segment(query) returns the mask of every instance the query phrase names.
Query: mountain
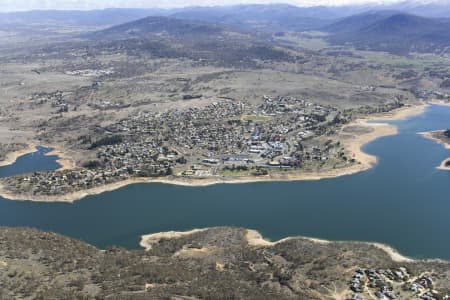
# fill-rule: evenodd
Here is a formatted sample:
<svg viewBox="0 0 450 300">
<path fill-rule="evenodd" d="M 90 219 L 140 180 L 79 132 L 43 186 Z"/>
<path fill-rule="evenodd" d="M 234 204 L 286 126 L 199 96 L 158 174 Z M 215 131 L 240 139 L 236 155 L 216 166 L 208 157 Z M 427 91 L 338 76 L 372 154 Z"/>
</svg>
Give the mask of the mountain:
<svg viewBox="0 0 450 300">
<path fill-rule="evenodd" d="M 369 49 L 381 51 L 385 51 L 398 54 L 405 54 L 412 51 L 423 52 L 440 52 L 450 45 L 450 19 L 444 19 L 428 18 L 407 14 L 388 11 L 371 12 L 349 17 L 326 27 L 323 30 L 331 34 L 328 39 L 332 44 L 349 44 L 358 49 Z"/>
<path fill-rule="evenodd" d="M 379 5 L 372 8 L 372 9 L 383 10 L 395 10 L 410 14 L 426 17 L 441 18 L 450 17 L 450 0 L 437 0 L 433 1 L 413 0 L 409 0 L 391 4 L 383 5 Z"/>
<path fill-rule="evenodd" d="M 364 13 L 350 16 L 334 23 L 323 28 L 322 29 L 328 32 L 337 33 L 341 34 L 344 33 L 352 33 L 358 30 L 361 30 L 377 22 L 381 21 L 398 13 L 397 11 L 372 11 Z"/>
<path fill-rule="evenodd" d="M 189 7 L 174 9 L 151 9 L 115 8 L 100 10 L 83 11 L 69 10 L 41 10 L 21 12 L 0 13 L 0 26 L 7 24 L 33 25 L 44 24 L 62 26 L 112 26 L 133 21 L 149 16 L 170 16 L 176 18 L 227 24 L 238 27 L 242 29 L 272 32 L 277 31 L 297 31 L 314 30 L 330 24 L 340 19 L 370 11 L 395 11 L 427 17 L 443 17 L 450 16 L 450 0 L 419 1 L 410 0 L 392 4 L 385 4 L 301 7 L 285 4 L 257 4 L 226 6 L 198 7 Z"/>
<path fill-rule="evenodd" d="M 116 26 L 87 35 L 92 38 L 113 39 L 140 38 L 152 36 L 156 34 L 165 34 L 173 37 L 184 38 L 188 35 L 217 35 L 222 33 L 226 28 L 222 25 L 218 25 L 213 23 L 209 23 L 189 20 L 185 20 L 169 17 L 155 16 L 157 17 L 148 17 Z"/>
<path fill-rule="evenodd" d="M 196 7 L 186 8 L 170 15 L 172 17 L 210 22 L 216 22 L 235 26 L 240 28 L 249 30 L 256 29 L 262 31 L 269 31 L 269 32 L 286 30 L 293 31 L 300 31 L 317 29 L 331 23 L 334 20 L 351 14 L 348 8 L 340 7 L 327 7 L 323 6 L 311 7 L 300 7 L 284 4 L 277 4 L 263 5 L 254 4 L 250 5 L 225 6 L 205 7 Z"/>
<path fill-rule="evenodd" d="M 38 24 L 84 26 L 113 26 L 151 16 L 170 16 L 175 18 L 226 24 L 250 30 L 257 29 L 261 31 L 293 30 L 294 31 L 316 29 L 330 23 L 339 18 L 345 17 L 361 11 L 353 7 L 327 7 L 323 6 L 309 7 L 300 7 L 284 4 L 271 4 L 269 5 L 247 5 L 200 7 L 189 7 L 177 9 L 110 9 L 86 11 L 43 10 L 22 12 L 0 13 L 0 26 L 7 24 L 21 24 L 34 25 Z"/>
</svg>

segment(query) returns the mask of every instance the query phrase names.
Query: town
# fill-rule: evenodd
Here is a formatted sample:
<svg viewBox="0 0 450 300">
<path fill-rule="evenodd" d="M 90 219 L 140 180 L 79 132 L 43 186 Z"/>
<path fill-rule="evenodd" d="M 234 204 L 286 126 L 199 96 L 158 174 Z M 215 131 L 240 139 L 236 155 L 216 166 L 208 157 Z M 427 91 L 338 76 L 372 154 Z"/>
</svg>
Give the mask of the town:
<svg viewBox="0 0 450 300">
<path fill-rule="evenodd" d="M 78 137 L 79 145 L 88 151 L 95 151 L 95 159 L 85 161 L 79 168 L 69 170 L 49 172 L 38 172 L 5 179 L 5 186 L 10 192 L 30 193 L 34 195 L 59 195 L 95 187 L 137 177 L 161 177 L 171 175 L 186 178 L 201 178 L 219 176 L 261 176 L 273 172 L 296 170 L 320 171 L 325 168 L 341 168 L 357 163 L 348 157 L 340 142 L 332 139 L 331 135 L 342 125 L 350 121 L 350 117 L 333 108 L 320 105 L 293 97 L 273 97 L 265 95 L 261 104 L 253 106 L 236 100 L 224 99 L 204 106 L 184 109 L 171 109 L 165 112 L 139 112 L 104 128 L 104 133 L 99 137 L 85 136 Z"/>
</svg>

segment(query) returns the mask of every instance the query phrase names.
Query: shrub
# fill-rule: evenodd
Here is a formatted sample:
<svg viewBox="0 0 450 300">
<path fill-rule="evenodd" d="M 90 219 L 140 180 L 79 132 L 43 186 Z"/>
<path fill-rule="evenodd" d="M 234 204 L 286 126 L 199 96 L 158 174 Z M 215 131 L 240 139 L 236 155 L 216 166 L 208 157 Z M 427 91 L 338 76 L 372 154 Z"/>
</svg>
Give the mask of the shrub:
<svg viewBox="0 0 450 300">
<path fill-rule="evenodd" d="M 96 141 L 91 144 L 90 149 L 94 149 L 101 146 L 106 145 L 112 145 L 121 143 L 123 141 L 123 137 L 120 135 L 115 135 L 111 136 L 108 136 L 100 139 Z"/>
</svg>

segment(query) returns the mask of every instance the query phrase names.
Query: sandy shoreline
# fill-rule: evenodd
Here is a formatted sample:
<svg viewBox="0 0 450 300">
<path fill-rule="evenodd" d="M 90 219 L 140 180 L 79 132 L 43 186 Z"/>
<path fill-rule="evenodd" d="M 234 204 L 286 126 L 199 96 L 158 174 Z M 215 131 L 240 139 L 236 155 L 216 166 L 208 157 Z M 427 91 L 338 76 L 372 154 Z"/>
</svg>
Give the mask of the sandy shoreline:
<svg viewBox="0 0 450 300">
<path fill-rule="evenodd" d="M 428 103 L 436 105 L 449 106 L 450 106 L 450 102 L 445 101 L 436 99 L 432 100 L 431 99 Z"/>
<path fill-rule="evenodd" d="M 95 195 L 115 190 L 131 184 L 144 183 L 158 183 L 198 187 L 219 184 L 238 184 L 262 182 L 285 181 L 318 180 L 331 178 L 358 173 L 369 169 L 376 165 L 377 161 L 377 157 L 366 153 L 362 150 L 363 146 L 381 137 L 397 134 L 398 131 L 396 126 L 390 124 L 369 122 L 370 121 L 378 121 L 399 120 L 423 113 L 428 105 L 420 105 L 404 107 L 388 113 L 373 115 L 363 119 L 359 119 L 343 127 L 342 132 L 346 127 L 359 126 L 370 128 L 370 132 L 360 134 L 350 133 L 345 133 L 346 139 L 342 143 L 347 150 L 353 154 L 350 156 L 360 163 L 345 168 L 335 169 L 317 172 L 305 172 L 275 173 L 264 176 L 221 177 L 219 176 L 204 178 L 188 178 L 176 176 L 161 178 L 133 178 L 90 189 L 59 196 L 50 196 L 18 195 L 7 192 L 4 187 L 0 184 L 0 196 L 12 200 L 47 202 L 66 202 L 71 203 L 91 195 Z M 75 164 L 70 160 L 60 148 L 53 146 L 49 146 L 55 149 L 49 154 L 62 156 L 62 159 L 57 161 L 62 165 L 62 169 L 71 169 Z"/>
<path fill-rule="evenodd" d="M 437 143 L 443 146 L 447 149 L 450 149 L 450 144 L 444 142 L 438 138 L 434 137 L 433 134 L 444 131 L 442 130 L 438 130 L 440 131 L 422 132 L 417 133 L 428 139 L 432 140 Z"/>
<path fill-rule="evenodd" d="M 439 166 L 436 168 L 440 170 L 450 171 L 450 158 L 446 158 L 448 159 L 443 160 Z"/>
<path fill-rule="evenodd" d="M 277 241 L 270 241 L 265 239 L 258 231 L 254 230 L 248 229 L 245 238 L 250 246 L 259 247 L 272 247 L 280 243 L 296 238 L 310 241 L 319 244 L 340 243 L 340 241 L 332 241 L 314 238 L 299 236 L 283 238 Z M 147 251 L 151 250 L 153 245 L 157 243 L 162 239 L 167 239 L 178 238 L 191 235 L 196 233 L 205 231 L 207 229 L 192 229 L 192 230 L 180 232 L 174 231 L 156 233 L 141 236 L 140 245 L 143 248 Z M 415 260 L 402 255 L 396 250 L 388 245 L 372 242 L 357 242 L 360 243 L 365 243 L 373 246 L 386 252 L 393 261 L 402 263 L 412 262 Z"/>
<path fill-rule="evenodd" d="M 441 145 L 446 149 L 450 149 L 450 144 L 444 142 L 438 138 L 434 137 L 433 134 L 437 132 L 441 132 L 443 130 L 438 131 L 424 132 L 417 133 L 428 139 L 432 140 L 437 143 Z M 450 162 L 450 158 L 447 158 L 442 161 L 439 166 L 435 167 L 440 170 L 450 171 L 450 166 L 447 165 L 447 162 Z"/>
<path fill-rule="evenodd" d="M 53 155 L 58 156 L 58 157 L 59 158 L 55 161 L 62 166 L 57 170 L 67 170 L 72 169 L 76 167 L 76 164 L 74 160 L 69 157 L 65 151 L 61 149 L 58 145 L 51 145 L 47 147 L 54 149 L 52 151 L 46 154 L 47 155 Z"/>
<path fill-rule="evenodd" d="M 296 237 L 289 237 L 273 242 L 267 240 L 263 238 L 263 237 L 258 231 L 254 230 L 247 230 L 246 236 L 248 243 L 252 246 L 273 246 L 275 245 L 291 239 L 298 238 L 305 239 L 317 244 L 339 243 L 338 241 L 332 241 L 314 238 L 300 236 Z M 386 252 L 394 262 L 412 262 L 413 259 L 401 255 L 398 251 L 391 247 L 387 245 L 379 243 L 369 242 L 359 242 L 362 243 L 366 243 L 376 247 Z"/>
<path fill-rule="evenodd" d="M 193 229 L 193 230 L 181 232 L 171 231 L 167 232 L 163 232 L 145 235 L 141 236 L 141 239 L 139 245 L 147 251 L 151 250 L 153 245 L 154 244 L 158 243 L 161 239 L 165 239 L 180 238 L 180 237 L 192 235 L 192 234 L 205 231 L 207 229 Z"/>
</svg>

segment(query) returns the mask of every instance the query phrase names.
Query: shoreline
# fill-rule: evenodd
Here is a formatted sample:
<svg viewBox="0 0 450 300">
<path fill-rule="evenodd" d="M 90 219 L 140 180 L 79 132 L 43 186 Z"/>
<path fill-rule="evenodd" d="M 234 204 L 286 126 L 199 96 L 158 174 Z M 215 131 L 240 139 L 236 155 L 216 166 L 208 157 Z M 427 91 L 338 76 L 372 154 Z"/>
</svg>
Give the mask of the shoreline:
<svg viewBox="0 0 450 300">
<path fill-rule="evenodd" d="M 305 239 L 314 243 L 321 244 L 328 244 L 333 243 L 346 242 L 344 241 L 333 241 L 301 236 L 297 236 L 284 238 L 274 242 L 266 240 L 258 231 L 254 230 L 247 230 L 246 238 L 250 246 L 274 246 L 285 241 L 298 238 L 301 239 Z M 367 242 L 355 241 L 361 243 L 365 243 L 373 246 L 382 250 L 388 254 L 393 261 L 398 262 L 413 262 L 414 259 L 401 255 L 398 251 L 389 245 L 375 242 Z M 347 241 L 348 242 L 356 242 L 354 241 Z"/>
<path fill-rule="evenodd" d="M 159 243 L 158 242 L 162 239 L 167 239 L 178 238 L 191 235 L 195 233 L 206 231 L 206 228 L 202 229 L 194 229 L 187 231 L 174 231 L 162 232 L 144 235 L 141 236 L 141 241 L 140 239 L 139 245 L 147 251 L 151 251 L 153 244 Z"/>
<path fill-rule="evenodd" d="M 376 242 L 346 241 L 334 241 L 301 236 L 293 236 L 284 238 L 276 241 L 272 241 L 265 239 L 259 231 L 251 229 L 246 229 L 246 233 L 245 238 L 249 246 L 256 247 L 272 247 L 284 242 L 295 239 L 300 239 L 307 240 L 313 243 L 320 244 L 329 244 L 336 243 L 355 242 L 370 245 L 384 251 L 394 262 L 403 263 L 410 263 L 415 261 L 418 259 L 407 257 L 401 254 L 395 249 L 389 245 Z M 142 235 L 139 244 L 146 251 L 150 251 L 153 245 L 158 243 L 162 239 L 166 239 L 179 238 L 197 233 L 206 231 L 209 228 L 202 228 L 198 229 L 194 229 L 186 231 L 175 231 L 161 232 L 150 234 Z M 426 261 L 435 260 L 437 259 L 425 259 Z"/>
<path fill-rule="evenodd" d="M 438 131 L 420 132 L 418 134 L 437 143 L 438 144 L 442 145 L 445 149 L 450 149 L 450 144 L 447 143 L 442 141 L 442 140 L 433 136 L 433 134 L 442 132 L 445 130 L 436 130 Z"/>
<path fill-rule="evenodd" d="M 429 139 L 441 145 L 446 149 L 450 149 L 450 144 L 447 143 L 442 141 L 442 140 L 433 136 L 434 133 L 442 132 L 442 130 L 437 130 L 439 131 L 421 132 L 417 133 L 427 139 Z M 440 163 L 441 164 L 435 168 L 439 170 L 450 171 L 450 165 L 447 165 L 447 162 L 450 162 L 450 157 L 445 159 Z"/>
<path fill-rule="evenodd" d="M 30 195 L 25 195 L 14 194 L 7 192 L 0 182 L 0 196 L 9 200 L 45 202 L 61 202 L 72 203 L 86 197 L 112 191 L 132 184 L 145 183 L 158 183 L 194 187 L 201 187 L 219 184 L 239 184 L 263 182 L 280 182 L 289 181 L 320 180 L 355 174 L 370 169 L 376 165 L 379 159 L 375 156 L 367 153 L 362 150 L 365 145 L 379 138 L 392 135 L 396 135 L 398 132 L 397 126 L 381 122 L 369 122 L 372 121 L 380 121 L 401 120 L 423 113 L 428 105 L 426 104 L 415 105 L 403 107 L 387 113 L 373 115 L 358 119 L 342 127 L 340 134 L 346 136 L 346 140 L 342 140 L 345 149 L 351 153 L 351 158 L 355 159 L 358 163 L 344 168 L 322 171 L 310 172 L 276 173 L 258 177 L 254 176 L 229 177 L 213 176 L 206 178 L 190 178 L 174 176 L 159 178 L 132 178 L 85 190 L 79 191 L 64 195 L 52 196 Z M 69 169 L 74 166 L 74 162 L 68 158 L 66 154 L 57 146 L 48 146 L 54 149 L 48 155 L 61 155 L 57 162 L 62 165 L 61 169 Z M 370 128 L 372 131 L 363 134 L 353 133 L 343 133 L 344 128 L 355 126 Z"/>
<path fill-rule="evenodd" d="M 434 99 L 427 102 L 434 105 L 449 106 L 450 106 L 450 102 L 442 100 Z"/>
<path fill-rule="evenodd" d="M 439 166 L 438 165 L 437 169 L 446 171 L 450 171 L 450 158 L 446 158 L 448 159 L 443 160 Z"/>
<path fill-rule="evenodd" d="M 38 146 L 34 142 L 30 142 L 25 149 L 9 152 L 6 156 L 4 160 L 0 161 L 0 167 L 3 167 L 11 165 L 15 163 L 19 157 L 32 153 L 37 152 L 36 147 Z"/>
<path fill-rule="evenodd" d="M 48 153 L 45 155 L 47 156 L 51 155 L 58 156 L 58 158 L 56 161 L 61 167 L 58 169 L 59 171 L 72 169 L 76 167 L 76 164 L 74 160 L 67 155 L 67 152 L 63 151 L 60 146 L 56 145 L 49 145 L 48 147 L 53 149 Z"/>
<path fill-rule="evenodd" d="M 44 155 L 46 156 L 58 156 L 57 163 L 62 166 L 56 170 L 66 170 L 71 169 L 77 167 L 73 159 L 69 158 L 66 153 L 59 146 L 55 145 L 49 145 L 43 146 L 38 143 L 34 142 L 30 142 L 25 149 L 20 150 L 11 152 L 7 154 L 5 159 L 2 161 L 0 161 L 0 167 L 8 166 L 13 164 L 22 156 L 29 154 L 34 153 L 38 151 L 35 147 L 41 146 L 47 148 L 51 148 L 52 150 Z"/>
</svg>

